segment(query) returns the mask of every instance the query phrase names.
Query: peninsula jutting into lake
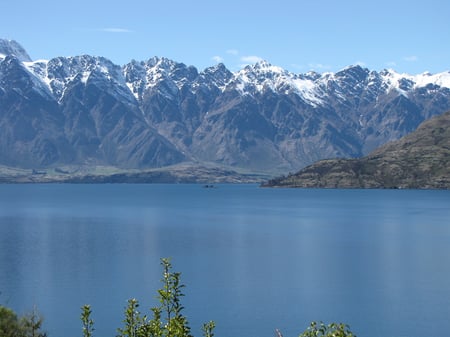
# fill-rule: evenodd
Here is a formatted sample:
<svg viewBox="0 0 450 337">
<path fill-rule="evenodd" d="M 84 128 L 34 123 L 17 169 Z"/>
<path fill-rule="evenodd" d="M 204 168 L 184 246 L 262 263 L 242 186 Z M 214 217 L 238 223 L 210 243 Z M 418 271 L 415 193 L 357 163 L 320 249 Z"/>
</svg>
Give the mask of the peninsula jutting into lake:
<svg viewBox="0 0 450 337">
<path fill-rule="evenodd" d="M 320 161 L 303 169 L 295 174 L 280 177 L 269 181 L 262 185 L 268 187 L 339 188 L 373 188 L 428 189 L 450 189 L 450 111 L 442 115 L 431 119 L 421 124 L 417 130 L 397 141 L 389 143 L 372 152 L 367 156 L 360 159 L 334 159 Z"/>
</svg>

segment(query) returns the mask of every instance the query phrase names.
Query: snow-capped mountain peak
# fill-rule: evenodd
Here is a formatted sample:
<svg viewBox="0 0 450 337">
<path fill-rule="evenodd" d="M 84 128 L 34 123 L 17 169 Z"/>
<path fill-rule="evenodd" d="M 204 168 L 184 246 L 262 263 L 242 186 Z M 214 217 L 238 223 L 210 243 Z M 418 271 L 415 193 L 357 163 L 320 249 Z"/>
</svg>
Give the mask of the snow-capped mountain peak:
<svg viewBox="0 0 450 337">
<path fill-rule="evenodd" d="M 437 85 L 441 87 L 450 88 L 450 71 L 446 71 L 448 72 L 443 72 L 435 74 L 432 74 L 428 72 L 418 75 L 415 76 L 415 79 L 416 87 L 423 87 L 428 85 L 429 84 L 433 84 Z"/>
<path fill-rule="evenodd" d="M 272 65 L 272 64 L 265 60 L 263 60 L 251 65 L 246 66 L 246 68 L 251 69 L 251 71 L 259 73 L 275 73 L 282 74 L 288 72 L 282 68 L 281 67 Z"/>
<path fill-rule="evenodd" d="M 22 62 L 30 62 L 31 60 L 30 56 L 28 54 L 22 46 L 17 42 L 13 40 L 1 39 L 0 40 L 0 59 L 2 59 L 6 57 L 7 56 L 14 56 Z"/>
<path fill-rule="evenodd" d="M 192 66 L 188 66 L 183 63 L 176 62 L 167 58 L 154 56 L 145 62 L 133 61 L 123 67 L 122 71 L 127 85 L 138 100 L 141 100 L 145 92 L 159 87 L 158 91 L 164 96 L 171 97 L 175 97 L 177 93 L 184 85 L 192 86 L 194 82 L 199 76 L 198 70 Z"/>
<path fill-rule="evenodd" d="M 234 75 L 231 71 L 227 69 L 223 63 L 220 63 L 213 66 L 207 68 L 200 72 L 195 84 L 196 86 L 205 85 L 209 87 L 216 86 L 219 90 L 223 92 L 230 81 Z"/>
<path fill-rule="evenodd" d="M 146 61 L 132 61 L 124 66 L 118 66 L 105 58 L 86 55 L 31 61 L 23 49 L 12 41 L 0 39 L 0 115 L 3 126 L 11 130 L 2 129 L 0 164 L 39 167 L 49 163 L 59 164 L 91 162 L 128 167 L 149 167 L 160 166 L 186 159 L 260 170 L 291 170 L 325 157 L 347 157 L 364 155 L 378 146 L 412 131 L 425 119 L 450 109 L 450 72 L 435 74 L 425 73 L 417 75 L 400 74 L 393 70 L 373 71 L 358 65 L 349 66 L 337 72 L 296 74 L 263 60 L 233 73 L 220 63 L 199 72 L 196 68 L 162 57 L 154 57 Z"/>
<path fill-rule="evenodd" d="M 123 96 L 128 101 L 133 101 L 135 100 L 127 85 L 120 66 L 116 65 L 106 58 L 85 55 L 70 57 L 59 57 L 48 60 L 41 60 L 22 63 L 39 81 L 47 87 L 49 92 L 59 101 L 63 98 L 67 87 L 74 83 L 81 83 L 85 85 L 95 82 L 96 85 L 106 90 L 113 87 L 117 95 Z"/>
<path fill-rule="evenodd" d="M 263 93 L 267 90 L 282 94 L 297 94 L 304 100 L 315 106 L 321 104 L 322 100 L 320 99 L 318 89 L 315 83 L 315 79 L 309 76 L 294 74 L 280 67 L 271 65 L 268 61 L 260 61 L 253 65 L 247 66 L 235 74 L 233 82 L 236 88 L 243 93 L 249 93 L 254 92 L 259 93 Z"/>
<path fill-rule="evenodd" d="M 419 88 L 425 87 L 431 84 L 436 85 L 443 88 L 450 88 L 450 72 L 444 72 L 436 74 L 432 74 L 428 72 L 416 75 L 403 74 L 399 73 L 392 69 L 386 69 L 379 73 L 381 77 L 389 90 L 396 90 L 403 95 L 406 96 L 408 91 Z"/>
</svg>

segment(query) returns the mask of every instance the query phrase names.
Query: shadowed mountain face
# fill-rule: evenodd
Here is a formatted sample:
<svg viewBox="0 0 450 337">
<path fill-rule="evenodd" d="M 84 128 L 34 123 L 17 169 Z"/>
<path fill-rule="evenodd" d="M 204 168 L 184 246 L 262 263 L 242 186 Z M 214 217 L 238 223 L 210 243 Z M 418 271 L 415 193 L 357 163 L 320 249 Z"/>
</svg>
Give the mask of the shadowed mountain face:
<svg viewBox="0 0 450 337">
<path fill-rule="evenodd" d="M 269 181 L 266 185 L 276 187 L 315 187 L 338 188 L 423 188 L 450 189 L 450 111 L 444 114 L 430 119 L 422 123 L 417 130 L 399 140 L 391 142 L 374 151 L 367 156 L 360 159 L 339 159 L 319 161 L 295 174 Z"/>
<path fill-rule="evenodd" d="M 199 72 L 196 68 L 164 58 L 155 57 L 143 62 L 132 61 L 124 66 L 119 66 L 104 58 L 91 56 L 59 57 L 46 61 L 31 61 L 25 50 L 16 42 L 0 39 L 0 165 L 34 168 L 41 168 L 62 165 L 107 165 L 125 168 L 145 168 L 160 167 L 183 162 L 212 163 L 274 174 L 296 170 L 323 158 L 363 156 L 388 141 L 395 140 L 416 129 L 421 122 L 450 108 L 450 73 L 413 75 L 401 75 L 389 70 L 381 72 L 370 71 L 359 66 L 353 66 L 336 73 L 294 74 L 262 61 L 232 74 L 222 63 Z"/>
<path fill-rule="evenodd" d="M 40 167 L 50 165 L 57 162 L 71 161 L 73 156 L 72 149 L 64 133 L 64 125 L 65 119 L 59 106 L 48 89 L 41 86 L 38 79 L 29 72 L 17 58 L 7 56 L 0 64 L 0 159 L 2 164 L 23 167 Z"/>
</svg>

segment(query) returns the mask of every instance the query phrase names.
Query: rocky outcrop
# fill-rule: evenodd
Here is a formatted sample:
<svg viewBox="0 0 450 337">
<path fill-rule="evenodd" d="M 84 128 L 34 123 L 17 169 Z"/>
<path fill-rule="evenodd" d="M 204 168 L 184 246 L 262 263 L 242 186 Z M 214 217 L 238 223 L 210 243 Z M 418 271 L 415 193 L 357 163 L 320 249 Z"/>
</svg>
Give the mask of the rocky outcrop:
<svg viewBox="0 0 450 337">
<path fill-rule="evenodd" d="M 270 180 L 263 186 L 281 187 L 328 188 L 406 188 L 429 189 L 450 189 L 450 111 L 440 116 L 435 117 L 425 122 L 414 132 L 398 140 L 381 147 L 362 159 L 337 159 L 320 161 L 303 169 L 295 174 Z"/>
</svg>

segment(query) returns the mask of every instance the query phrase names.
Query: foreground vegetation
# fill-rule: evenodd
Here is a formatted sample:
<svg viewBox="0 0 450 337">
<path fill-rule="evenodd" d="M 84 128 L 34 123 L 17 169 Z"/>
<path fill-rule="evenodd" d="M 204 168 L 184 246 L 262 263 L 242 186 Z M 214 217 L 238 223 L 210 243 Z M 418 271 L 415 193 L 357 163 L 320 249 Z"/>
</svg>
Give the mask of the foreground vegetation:
<svg viewBox="0 0 450 337">
<path fill-rule="evenodd" d="M 139 310 L 139 303 L 137 299 L 130 299 L 124 313 L 123 327 L 117 329 L 117 337 L 192 337 L 190 327 L 187 319 L 182 312 L 184 308 L 181 303 L 181 299 L 184 295 L 182 290 L 185 286 L 180 281 L 181 272 L 172 272 L 171 260 L 163 257 L 161 264 L 163 268 L 162 287 L 157 294 L 159 305 L 151 309 L 151 316 L 143 315 Z M 43 318 L 34 310 L 29 314 L 19 318 L 13 310 L 0 305 L 0 337 L 47 337 L 46 333 L 42 331 Z M 334 323 L 328 324 L 314 322 L 298 337 L 356 337 L 345 324 L 338 324 Z M 91 306 L 87 304 L 81 307 L 81 326 L 82 337 L 94 337 L 95 328 Z M 202 331 L 204 337 L 214 337 L 215 321 L 210 321 L 203 324 Z M 280 331 L 276 329 L 277 337 L 283 337 Z"/>
<path fill-rule="evenodd" d="M 42 326 L 43 320 L 42 316 L 40 316 L 36 309 L 27 314 L 22 317 L 18 317 L 16 313 L 9 308 L 0 305 L 0 337 L 45 337 L 48 335 L 41 330 Z"/>
</svg>

